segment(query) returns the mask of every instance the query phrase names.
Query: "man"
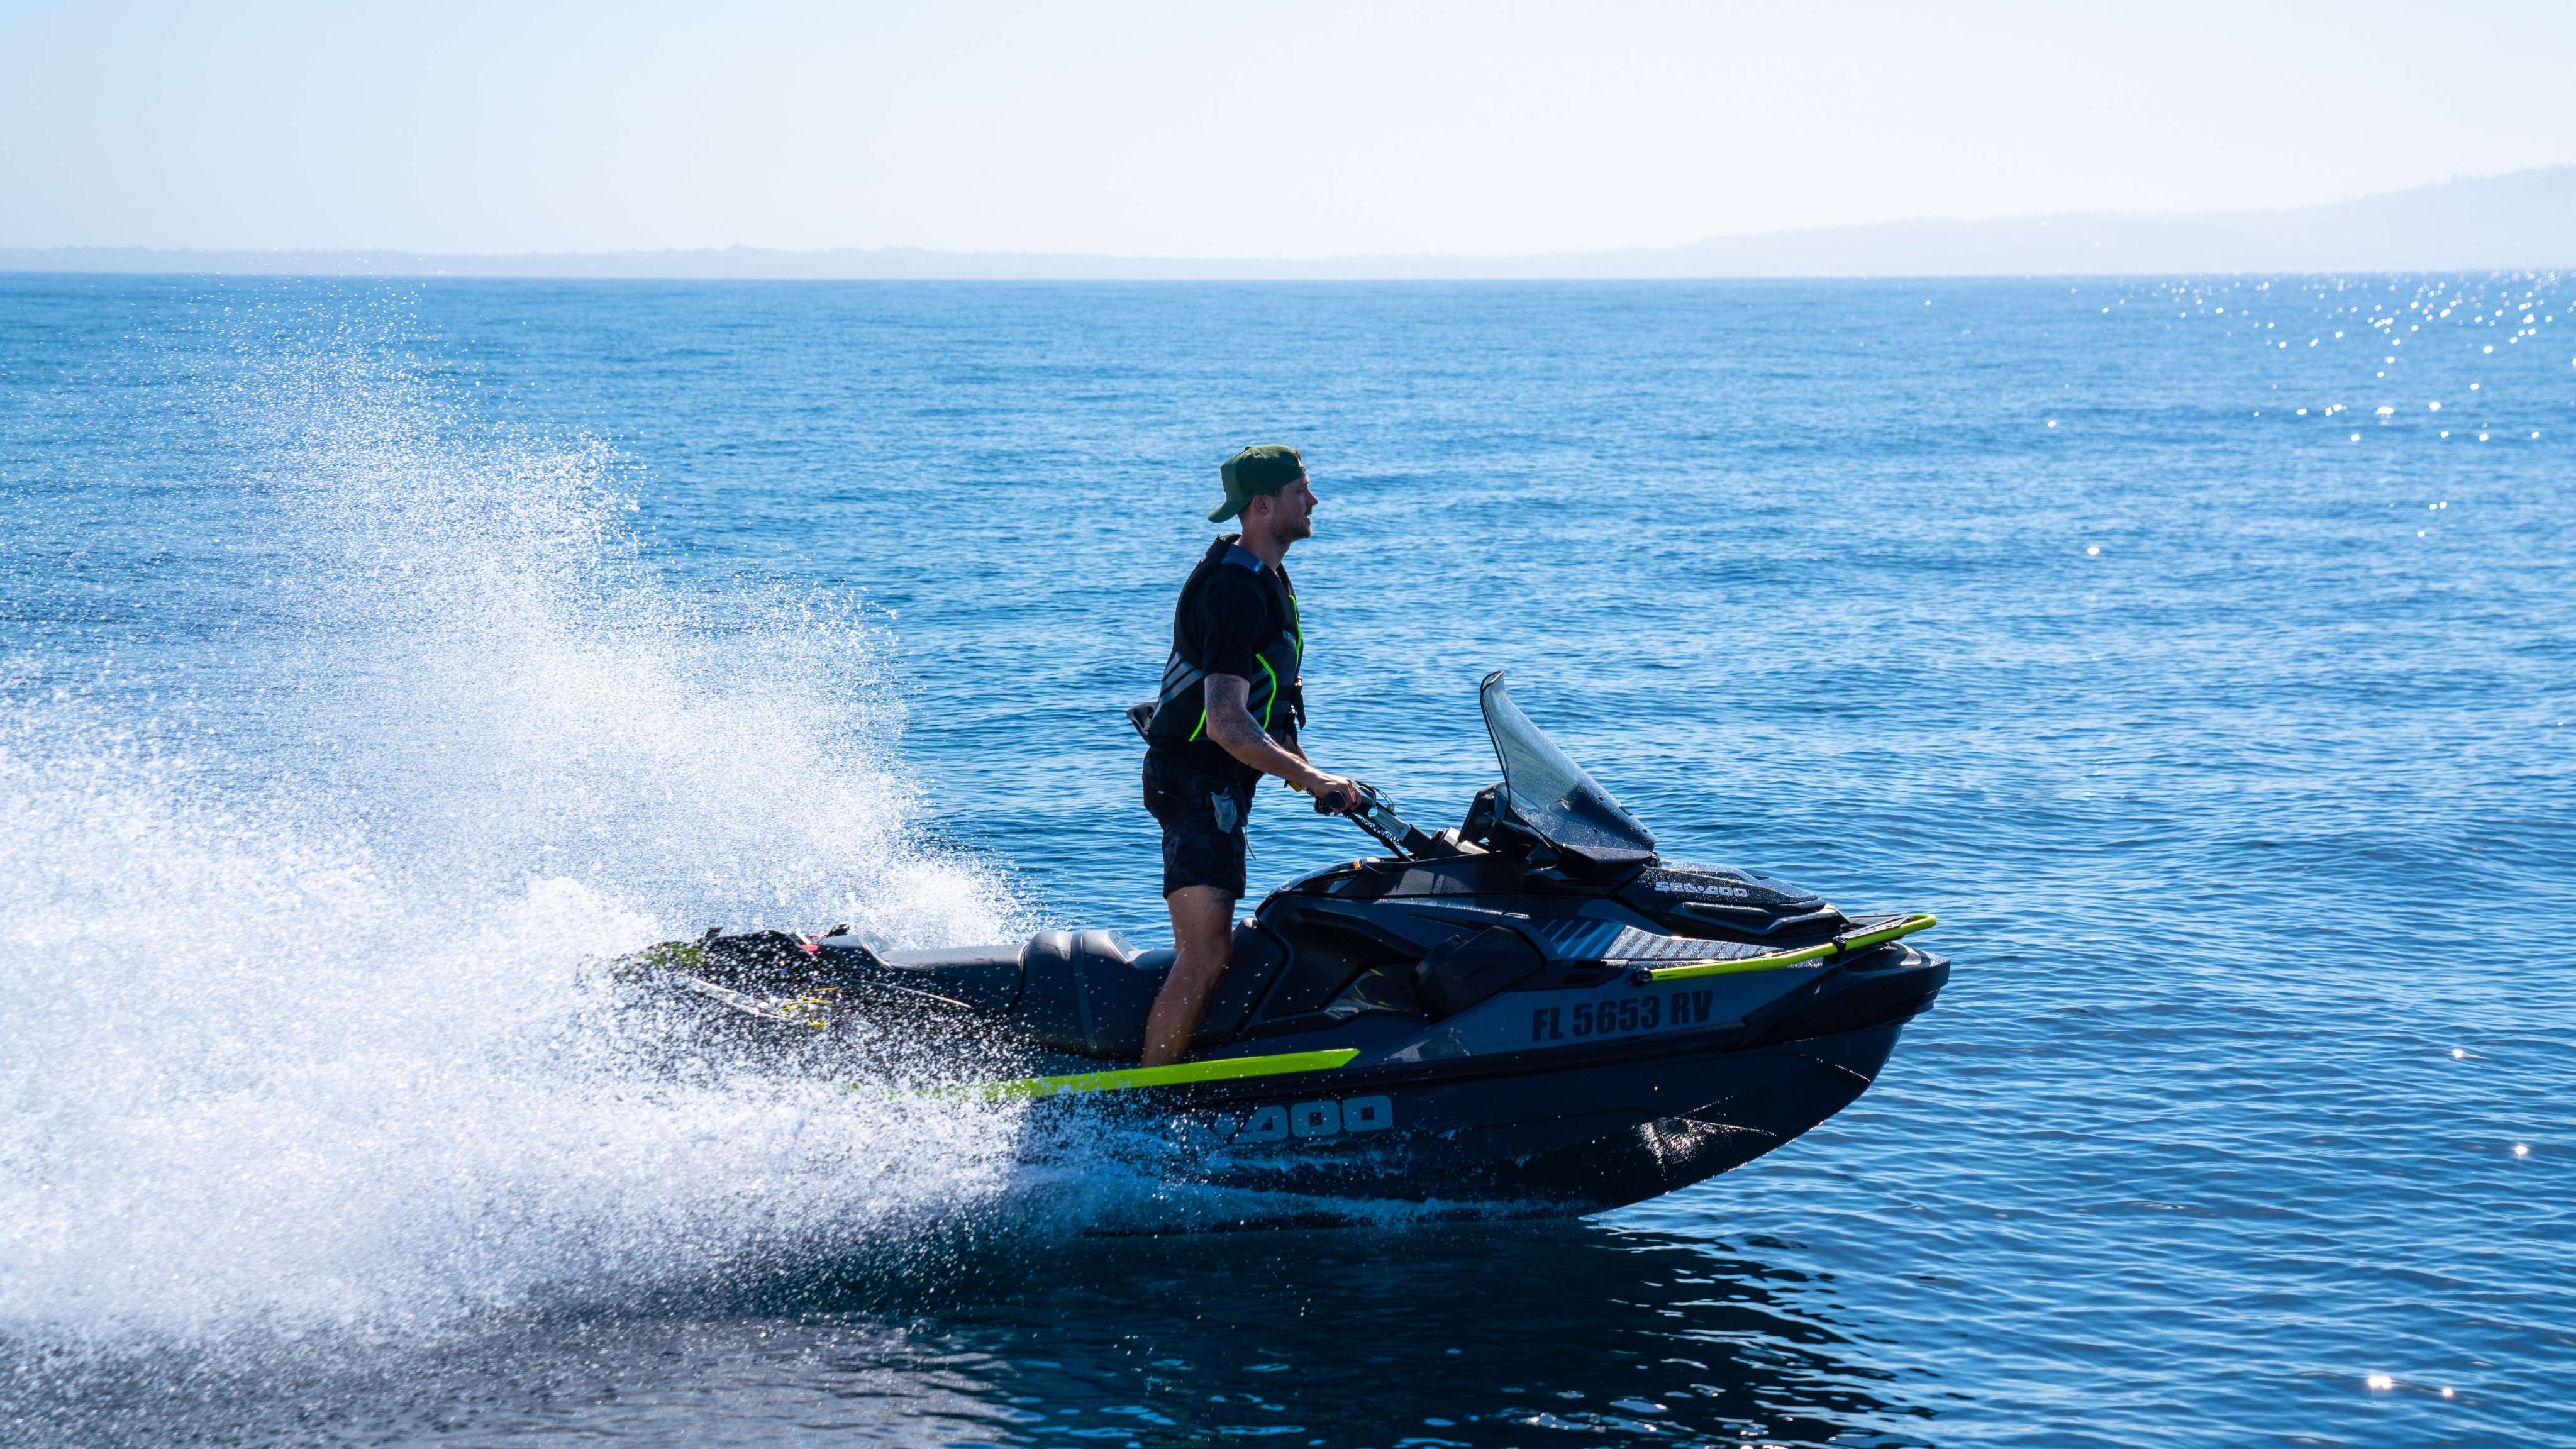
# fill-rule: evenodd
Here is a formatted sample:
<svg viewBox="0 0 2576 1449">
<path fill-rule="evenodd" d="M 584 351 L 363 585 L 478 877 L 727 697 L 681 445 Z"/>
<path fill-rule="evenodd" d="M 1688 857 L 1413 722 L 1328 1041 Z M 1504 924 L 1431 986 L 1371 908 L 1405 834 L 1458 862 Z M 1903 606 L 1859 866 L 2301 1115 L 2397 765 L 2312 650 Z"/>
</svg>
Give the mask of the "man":
<svg viewBox="0 0 2576 1449">
<path fill-rule="evenodd" d="M 1181 1059 L 1230 954 L 1234 906 L 1246 889 L 1245 821 L 1260 777 L 1274 774 L 1309 792 L 1323 809 L 1357 809 L 1361 795 L 1354 782 L 1313 768 L 1300 748 L 1302 629 L 1283 558 L 1292 543 L 1311 536 L 1315 498 L 1297 450 L 1278 444 L 1246 448 L 1220 466 L 1225 501 L 1208 519 L 1220 523 L 1241 515 L 1241 534 L 1217 538 L 1182 586 L 1162 689 L 1146 730 L 1149 747 L 1143 771 L 1145 805 L 1162 826 L 1165 894 L 1178 955 L 1147 1019 L 1142 1062 L 1149 1067 Z"/>
</svg>

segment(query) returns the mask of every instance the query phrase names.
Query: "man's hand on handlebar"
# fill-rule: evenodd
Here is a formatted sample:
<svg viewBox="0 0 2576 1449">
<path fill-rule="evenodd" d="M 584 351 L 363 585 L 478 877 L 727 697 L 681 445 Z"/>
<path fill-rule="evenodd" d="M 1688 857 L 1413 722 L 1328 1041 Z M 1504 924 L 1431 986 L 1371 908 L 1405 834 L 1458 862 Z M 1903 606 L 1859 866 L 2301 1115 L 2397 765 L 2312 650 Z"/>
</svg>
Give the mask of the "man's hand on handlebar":
<svg viewBox="0 0 2576 1449">
<path fill-rule="evenodd" d="M 1322 813 L 1353 815 L 1364 809 L 1368 801 L 1368 792 L 1359 782 L 1315 770 L 1309 779 L 1295 783 L 1313 797 L 1316 809 Z"/>
</svg>

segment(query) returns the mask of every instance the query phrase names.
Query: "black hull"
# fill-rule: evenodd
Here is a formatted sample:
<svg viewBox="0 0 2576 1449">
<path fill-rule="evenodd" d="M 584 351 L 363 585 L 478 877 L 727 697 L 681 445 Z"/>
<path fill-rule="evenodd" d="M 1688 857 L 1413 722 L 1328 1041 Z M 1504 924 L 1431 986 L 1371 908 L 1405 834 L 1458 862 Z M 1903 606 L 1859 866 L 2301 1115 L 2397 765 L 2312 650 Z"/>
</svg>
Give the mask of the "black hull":
<svg viewBox="0 0 2576 1449">
<path fill-rule="evenodd" d="M 1735 1050 L 1707 1047 L 1564 1065 L 1525 1064 L 1510 1072 L 1359 1073 L 1329 1082 L 1241 1084 L 1221 1102 L 1061 1104 L 1124 1120 L 1166 1149 L 1157 1170 L 1168 1179 L 1224 1188 L 1333 1198 L 1468 1204 L 1507 1203 L 1520 1210 L 1577 1214 L 1624 1206 L 1706 1180 L 1781 1146 L 1844 1108 L 1871 1085 L 1903 1029 L 1900 1020 L 1797 1042 Z"/>
</svg>

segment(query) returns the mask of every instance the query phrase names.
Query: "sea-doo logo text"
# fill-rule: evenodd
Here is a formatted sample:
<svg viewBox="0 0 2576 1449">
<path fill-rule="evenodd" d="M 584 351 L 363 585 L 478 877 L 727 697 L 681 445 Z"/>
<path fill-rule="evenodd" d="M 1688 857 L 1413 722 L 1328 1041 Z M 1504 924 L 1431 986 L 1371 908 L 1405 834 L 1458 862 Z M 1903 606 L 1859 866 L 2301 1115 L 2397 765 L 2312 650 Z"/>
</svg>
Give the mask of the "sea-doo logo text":
<svg viewBox="0 0 2576 1449">
<path fill-rule="evenodd" d="M 1753 893 L 1748 887 L 1686 882 L 1658 881 L 1653 888 L 1660 893 L 1701 897 L 1718 897 L 1736 899 L 1750 899 Z"/>
<path fill-rule="evenodd" d="M 1385 1129 L 1393 1125 L 1392 1103 L 1387 1096 L 1369 1096 L 1346 1099 L 1304 1102 L 1287 1107 L 1268 1105 L 1255 1109 L 1239 1131 L 1230 1138 L 1237 1144 L 1278 1142 L 1290 1139 L 1319 1139 L 1347 1133 L 1363 1133 Z"/>
<path fill-rule="evenodd" d="M 1622 1000 L 1538 1008 L 1533 1011 L 1531 1042 L 1621 1034 L 1704 1024 L 1710 1019 L 1713 990 L 1705 988 L 1632 996 Z"/>
</svg>

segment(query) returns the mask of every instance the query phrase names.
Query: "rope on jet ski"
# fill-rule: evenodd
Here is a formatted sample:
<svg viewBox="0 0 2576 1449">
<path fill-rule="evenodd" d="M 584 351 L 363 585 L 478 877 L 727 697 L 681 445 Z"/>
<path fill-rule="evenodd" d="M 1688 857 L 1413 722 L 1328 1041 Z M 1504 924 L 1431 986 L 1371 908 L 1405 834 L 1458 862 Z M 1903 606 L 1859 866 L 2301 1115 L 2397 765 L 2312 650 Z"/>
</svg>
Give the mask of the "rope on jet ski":
<svg viewBox="0 0 2576 1449">
<path fill-rule="evenodd" d="M 1937 917 L 1927 913 L 1915 913 L 1894 924 L 1800 950 L 1736 960 L 1707 960 L 1657 968 L 1640 968 L 1631 975 L 1638 985 L 1771 970 L 1827 960 L 1841 955 L 1878 946 L 1927 929 L 1937 924 Z"/>
<path fill-rule="evenodd" d="M 1356 1047 L 1185 1062 L 1161 1067 L 1118 1069 L 1068 1075 L 925 1088 L 917 1095 L 986 1101 L 1033 1099 L 1063 1094 L 1128 1090 L 1318 1071 L 1341 1067 L 1359 1054 Z"/>
</svg>

